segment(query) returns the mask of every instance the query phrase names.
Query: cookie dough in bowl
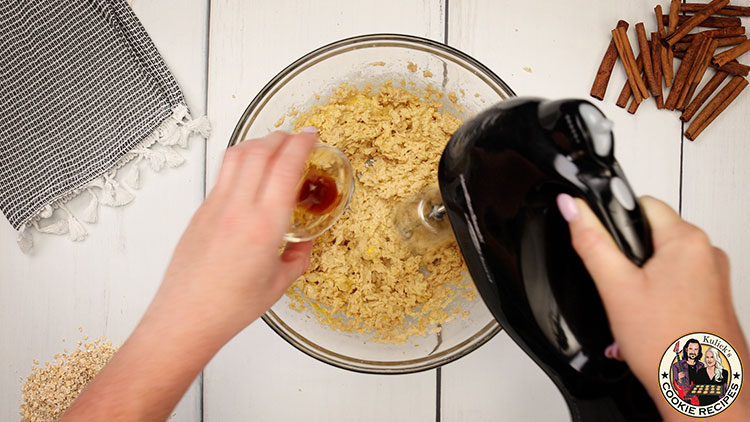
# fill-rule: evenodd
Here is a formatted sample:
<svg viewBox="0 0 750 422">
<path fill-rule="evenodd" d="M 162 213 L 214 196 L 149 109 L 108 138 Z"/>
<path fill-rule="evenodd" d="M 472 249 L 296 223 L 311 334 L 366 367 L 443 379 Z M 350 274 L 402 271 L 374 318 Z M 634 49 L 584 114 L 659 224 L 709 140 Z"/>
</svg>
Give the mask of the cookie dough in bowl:
<svg viewBox="0 0 750 422">
<path fill-rule="evenodd" d="M 461 52 L 429 40 L 401 35 L 369 35 L 340 41 L 311 52 L 282 71 L 251 102 L 234 131 L 230 145 L 280 129 L 294 132 L 310 125 L 319 128 L 320 141 L 337 147 L 348 156 L 356 172 L 355 190 L 348 210 L 332 228 L 315 240 L 310 268 L 263 317 L 270 327 L 297 348 L 322 361 L 351 370 L 376 373 L 406 373 L 433 368 L 459 358 L 480 346 L 501 329 L 474 290 L 455 241 L 416 252 L 407 246 L 394 228 L 393 211 L 402 202 L 437 185 L 437 168 L 443 148 L 462 121 L 487 106 L 514 95 L 502 81 L 489 70 Z"/>
</svg>

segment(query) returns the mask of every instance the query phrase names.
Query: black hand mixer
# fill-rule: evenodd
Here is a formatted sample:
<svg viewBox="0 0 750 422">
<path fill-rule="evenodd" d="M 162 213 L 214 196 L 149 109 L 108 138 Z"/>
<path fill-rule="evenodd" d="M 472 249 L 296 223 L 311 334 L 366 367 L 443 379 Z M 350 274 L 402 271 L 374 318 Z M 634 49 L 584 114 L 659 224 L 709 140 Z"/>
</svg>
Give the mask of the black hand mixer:
<svg viewBox="0 0 750 422">
<path fill-rule="evenodd" d="M 451 138 L 442 155 L 438 173 L 441 203 L 434 200 L 421 204 L 423 221 L 438 221 L 447 214 L 471 276 L 486 305 L 511 338 L 541 367 L 560 389 L 575 421 L 628 421 L 661 419 L 651 399 L 625 363 L 606 358 L 603 352 L 613 341 L 605 311 L 592 279 L 571 245 L 568 227 L 556 207 L 557 194 L 567 193 L 585 200 L 602 222 L 624 254 L 636 264 L 642 265 L 653 253 L 649 226 L 613 153 L 612 123 L 591 103 L 581 100 L 546 101 L 534 98 L 514 98 L 499 103 L 465 123 Z"/>
</svg>

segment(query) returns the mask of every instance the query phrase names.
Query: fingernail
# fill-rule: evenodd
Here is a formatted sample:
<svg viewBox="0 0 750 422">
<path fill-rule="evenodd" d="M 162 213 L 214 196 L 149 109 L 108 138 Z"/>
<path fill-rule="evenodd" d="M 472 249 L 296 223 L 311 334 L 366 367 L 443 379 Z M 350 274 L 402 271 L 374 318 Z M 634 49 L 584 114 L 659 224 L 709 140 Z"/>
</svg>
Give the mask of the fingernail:
<svg viewBox="0 0 750 422">
<path fill-rule="evenodd" d="M 557 205 L 560 212 L 563 217 L 567 222 L 571 222 L 577 219 L 579 215 L 578 207 L 573 197 L 564 193 L 562 193 L 557 196 Z"/>
<path fill-rule="evenodd" d="M 604 353 L 605 357 L 612 359 L 618 360 L 619 361 L 623 361 L 622 356 L 621 356 L 618 344 L 615 342 L 610 345 L 605 349 Z"/>
<path fill-rule="evenodd" d="M 303 127 L 302 132 L 305 133 L 316 134 L 319 132 L 317 128 L 318 127 L 310 126 L 309 126 L 304 128 Z"/>
</svg>

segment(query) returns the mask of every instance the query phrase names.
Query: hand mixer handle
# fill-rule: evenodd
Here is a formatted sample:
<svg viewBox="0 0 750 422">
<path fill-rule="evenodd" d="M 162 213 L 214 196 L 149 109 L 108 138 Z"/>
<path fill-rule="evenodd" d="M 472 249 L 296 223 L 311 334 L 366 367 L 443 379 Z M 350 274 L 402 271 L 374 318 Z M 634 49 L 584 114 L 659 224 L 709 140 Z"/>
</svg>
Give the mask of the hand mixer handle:
<svg viewBox="0 0 750 422">
<path fill-rule="evenodd" d="M 642 266 L 653 253 L 653 248 L 650 227 L 621 168 L 614 157 L 614 137 L 611 130 L 614 125 L 600 110 L 588 101 L 568 99 L 542 102 L 539 107 L 539 123 L 552 133 L 558 148 L 572 158 L 577 167 L 576 182 L 580 189 L 583 197 L 597 215 L 625 255 L 637 265 Z"/>
<path fill-rule="evenodd" d="M 650 226 L 639 204 L 621 171 L 616 171 L 614 175 L 607 177 L 592 177 L 584 182 L 590 190 L 584 193 L 584 198 L 611 235 L 622 252 L 636 265 L 641 266 L 653 255 L 653 246 Z M 616 170 L 620 170 L 618 165 Z"/>
</svg>

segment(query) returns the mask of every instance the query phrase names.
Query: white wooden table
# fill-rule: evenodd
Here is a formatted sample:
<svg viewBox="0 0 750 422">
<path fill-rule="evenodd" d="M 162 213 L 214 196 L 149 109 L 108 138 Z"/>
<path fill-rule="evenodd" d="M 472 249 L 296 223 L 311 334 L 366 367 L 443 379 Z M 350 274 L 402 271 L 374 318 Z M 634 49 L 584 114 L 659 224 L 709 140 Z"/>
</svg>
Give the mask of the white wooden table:
<svg viewBox="0 0 750 422">
<path fill-rule="evenodd" d="M 486 0 L 270 1 L 216 0 L 130 0 L 133 7 L 178 80 L 195 115 L 208 114 L 215 129 L 207 144 L 194 142 L 183 167 L 158 174 L 144 173 L 145 182 L 134 203 L 125 208 L 104 208 L 87 241 L 73 244 L 64 238 L 36 235 L 36 255 L 24 256 L 15 245 L 15 233 L 8 224 L 0 221 L 0 421 L 16 420 L 22 382 L 35 358 L 43 362 L 80 338 L 79 326 L 92 338 L 105 335 L 118 344 L 128 336 L 153 296 L 174 246 L 189 219 L 213 183 L 228 137 L 242 111 L 262 86 L 291 61 L 317 47 L 348 36 L 380 32 L 406 33 L 441 41 L 470 54 L 500 75 L 518 94 L 551 97 L 586 97 L 615 21 L 645 22 L 649 32 L 654 30 L 653 0 L 530 2 Z M 327 366 L 295 350 L 259 321 L 233 339 L 214 359 L 177 407 L 173 421 L 389 421 L 422 421 L 569 420 L 569 413 L 559 393 L 542 372 L 502 333 L 474 353 L 439 370 L 400 376 L 361 375 Z M 750 94 L 743 95 L 694 143 L 682 139 L 682 126 L 675 113 L 657 111 L 652 100 L 642 105 L 635 118 L 613 105 L 625 76 L 619 63 L 601 108 L 616 124 L 616 154 L 636 191 L 664 199 L 690 221 L 706 229 L 713 242 L 727 251 L 733 263 L 732 283 L 735 303 L 746 331 L 750 325 L 750 260 L 750 233 L 744 213 L 750 206 L 748 187 L 750 152 L 747 118 L 750 113 Z"/>
</svg>

